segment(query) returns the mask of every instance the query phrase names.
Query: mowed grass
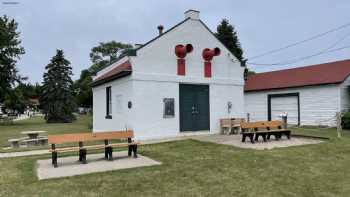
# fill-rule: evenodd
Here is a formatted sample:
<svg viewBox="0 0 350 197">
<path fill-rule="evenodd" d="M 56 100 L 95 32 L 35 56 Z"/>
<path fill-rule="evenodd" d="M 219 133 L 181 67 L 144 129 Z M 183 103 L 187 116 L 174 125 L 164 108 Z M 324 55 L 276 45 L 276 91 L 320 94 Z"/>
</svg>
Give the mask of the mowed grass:
<svg viewBox="0 0 350 197">
<path fill-rule="evenodd" d="M 295 134 L 310 136 L 322 137 L 331 138 L 337 138 L 337 129 L 335 128 L 330 128 L 311 126 L 302 126 L 304 127 L 300 127 L 290 128 L 292 129 L 292 133 Z M 341 135 L 343 137 L 350 137 L 350 131 L 348 130 L 342 130 Z"/>
<path fill-rule="evenodd" d="M 0 148 L 3 147 L 9 146 L 8 139 L 15 138 L 26 137 L 26 135 L 21 134 L 22 131 L 39 130 L 43 130 L 48 132 L 41 135 L 58 134 L 70 133 L 81 132 L 90 132 L 89 126 L 92 122 L 92 116 L 83 115 L 85 116 L 78 116 L 76 121 L 72 123 L 53 123 L 47 124 L 43 117 L 35 117 L 28 119 L 14 122 L 14 125 L 0 125 Z M 22 148 L 16 149 L 21 151 L 27 149 Z M 36 148 L 44 148 L 42 147 L 33 147 Z M 10 151 L 17 151 L 14 149 Z M 0 149 L 2 152 L 5 150 Z"/>
<path fill-rule="evenodd" d="M 140 146 L 139 153 L 161 162 L 160 166 L 145 167 L 84 175 L 39 181 L 36 176 L 36 160 L 41 159 L 49 159 L 50 155 L 0 159 L 0 196 L 43 196 L 47 197 L 56 196 L 119 196 L 266 196 L 270 197 L 291 196 L 322 196 L 326 197 L 339 196 L 350 197 L 350 144 L 349 131 L 343 131 L 344 138 L 336 139 L 336 129 L 321 129 L 307 127 L 307 128 L 293 128 L 294 133 L 327 137 L 332 138 L 320 144 L 259 151 L 255 150 L 237 148 L 232 146 L 201 142 L 193 140 L 187 140 Z M 12 136 L 23 130 L 46 130 L 50 133 L 67 133 L 88 131 L 87 127 L 92 117 L 82 116 L 75 122 L 71 124 L 47 124 L 41 119 L 37 118 L 20 122 L 12 126 L 1 126 L 0 131 L 0 139 L 8 141 L 4 134 Z"/>
<path fill-rule="evenodd" d="M 334 139 L 320 144 L 260 151 L 236 148 L 231 146 L 188 140 L 141 146 L 139 149 L 141 154 L 162 162 L 163 165 L 115 171 L 40 181 L 37 180 L 35 169 L 37 159 L 49 158 L 49 155 L 20 158 L 14 158 L 0 159 L 1 172 L 0 177 L 0 196 L 137 196 L 255 196 L 267 196 L 271 197 L 292 196 L 322 196 L 326 197 L 337 196 L 349 196 L 350 188 L 350 140 L 346 138 L 340 140 Z"/>
</svg>

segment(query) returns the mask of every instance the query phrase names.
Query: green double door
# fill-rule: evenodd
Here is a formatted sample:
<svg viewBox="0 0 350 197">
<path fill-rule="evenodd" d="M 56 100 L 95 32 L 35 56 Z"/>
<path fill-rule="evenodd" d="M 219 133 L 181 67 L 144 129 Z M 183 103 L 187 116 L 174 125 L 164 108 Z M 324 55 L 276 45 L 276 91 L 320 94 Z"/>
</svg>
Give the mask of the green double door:
<svg viewBox="0 0 350 197">
<path fill-rule="evenodd" d="M 196 85 L 180 84 L 179 88 L 180 90 L 179 95 L 180 93 L 180 131 L 192 131 L 209 130 L 210 126 L 209 109 L 209 85 Z"/>
</svg>

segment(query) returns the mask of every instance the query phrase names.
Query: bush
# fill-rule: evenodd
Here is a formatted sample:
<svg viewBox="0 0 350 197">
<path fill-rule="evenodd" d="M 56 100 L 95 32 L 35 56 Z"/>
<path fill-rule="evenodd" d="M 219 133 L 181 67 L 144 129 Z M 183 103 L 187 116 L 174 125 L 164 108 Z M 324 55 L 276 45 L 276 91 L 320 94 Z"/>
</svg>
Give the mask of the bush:
<svg viewBox="0 0 350 197">
<path fill-rule="evenodd" d="M 88 128 L 91 132 L 93 128 L 93 127 L 92 123 L 90 123 L 88 124 Z"/>
<path fill-rule="evenodd" d="M 350 112 L 345 113 L 342 117 L 342 128 L 345 129 L 350 129 Z"/>
</svg>

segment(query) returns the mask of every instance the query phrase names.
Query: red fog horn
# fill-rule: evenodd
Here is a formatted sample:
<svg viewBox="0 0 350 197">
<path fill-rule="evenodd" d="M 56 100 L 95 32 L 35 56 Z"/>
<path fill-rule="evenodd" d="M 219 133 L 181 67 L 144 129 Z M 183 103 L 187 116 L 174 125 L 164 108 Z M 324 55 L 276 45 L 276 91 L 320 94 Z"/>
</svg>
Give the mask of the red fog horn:
<svg viewBox="0 0 350 197">
<path fill-rule="evenodd" d="M 204 73 L 205 77 L 211 77 L 211 60 L 212 60 L 214 56 L 216 56 L 220 55 L 221 52 L 219 48 L 218 49 L 217 47 L 213 49 L 205 48 L 202 53 L 202 56 L 205 61 L 204 62 Z"/>
<path fill-rule="evenodd" d="M 175 53 L 178 58 L 177 61 L 177 66 L 178 64 L 177 71 L 178 75 L 185 75 L 185 60 L 184 58 L 186 57 L 187 53 L 191 53 L 193 50 L 193 46 L 191 44 L 187 44 L 186 46 L 179 44 L 180 45 L 176 45 L 175 49 Z"/>
<path fill-rule="evenodd" d="M 175 49 L 175 53 L 178 58 L 185 58 L 188 52 L 189 53 L 193 51 L 193 46 L 191 44 L 187 44 L 186 46 L 179 44 L 180 45 L 176 45 Z"/>
</svg>

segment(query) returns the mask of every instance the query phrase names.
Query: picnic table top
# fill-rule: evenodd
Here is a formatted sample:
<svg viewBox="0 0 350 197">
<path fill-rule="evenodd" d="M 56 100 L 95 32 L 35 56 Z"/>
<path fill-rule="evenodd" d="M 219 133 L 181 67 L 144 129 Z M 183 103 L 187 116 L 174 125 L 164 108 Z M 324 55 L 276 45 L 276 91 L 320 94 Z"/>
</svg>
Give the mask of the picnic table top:
<svg viewBox="0 0 350 197">
<path fill-rule="evenodd" d="M 25 131 L 21 132 L 21 134 L 36 134 L 45 133 L 48 131 Z"/>
</svg>

